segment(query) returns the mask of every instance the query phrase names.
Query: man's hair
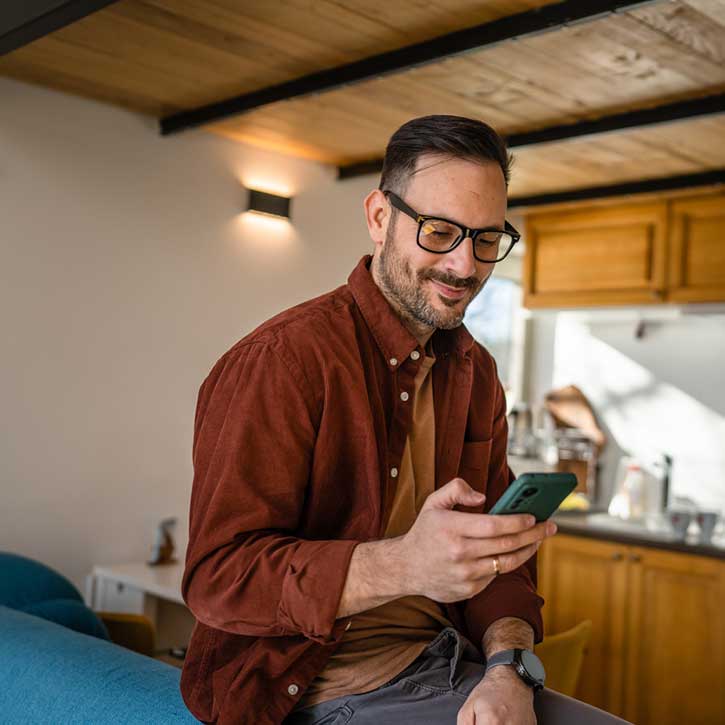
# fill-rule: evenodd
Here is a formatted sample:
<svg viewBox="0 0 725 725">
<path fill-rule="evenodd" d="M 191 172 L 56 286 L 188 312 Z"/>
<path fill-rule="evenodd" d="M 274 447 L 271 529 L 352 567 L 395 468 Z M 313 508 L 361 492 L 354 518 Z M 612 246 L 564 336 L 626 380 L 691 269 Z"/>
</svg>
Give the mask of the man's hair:
<svg viewBox="0 0 725 725">
<path fill-rule="evenodd" d="M 513 159 L 501 137 L 491 126 L 479 120 L 453 115 L 429 115 L 410 120 L 401 126 L 389 140 L 385 154 L 379 189 L 389 189 L 398 194 L 403 194 L 416 167 L 418 157 L 426 153 L 480 162 L 495 162 L 501 167 L 507 189 L 509 183 L 510 169 Z"/>
</svg>

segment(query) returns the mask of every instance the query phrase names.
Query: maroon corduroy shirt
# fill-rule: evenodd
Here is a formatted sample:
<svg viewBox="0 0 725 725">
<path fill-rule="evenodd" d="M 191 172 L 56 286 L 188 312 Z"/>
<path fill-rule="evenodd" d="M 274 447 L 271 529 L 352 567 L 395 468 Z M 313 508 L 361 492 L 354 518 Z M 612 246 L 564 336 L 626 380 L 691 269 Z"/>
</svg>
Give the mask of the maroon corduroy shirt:
<svg viewBox="0 0 725 725">
<path fill-rule="evenodd" d="M 355 545 L 382 537 L 411 420 L 412 399 L 402 394 L 411 390 L 425 350 L 402 323 L 373 280 L 369 268 L 372 256 L 364 255 L 351 273 L 346 284 L 272 317 L 234 345 L 217 362 L 199 389 L 193 440 L 194 479 L 191 496 L 189 541 L 182 584 L 183 598 L 197 619 L 182 670 L 181 691 L 188 708 L 201 722 L 225 724 L 280 725 L 332 654 L 352 617 L 335 619 Z M 505 398 L 493 358 L 462 325 L 452 330 L 437 329 L 431 338 L 437 360 L 433 370 L 436 489 L 458 476 L 488 496 L 483 506 L 455 508 L 480 513 L 489 510 L 514 478 L 506 459 L 507 428 Z M 445 605 L 449 620 L 480 649 L 485 631 L 494 620 L 510 615 L 530 622 L 538 643 L 542 638 L 541 598 L 536 591 L 536 556 L 526 564 L 493 580 L 484 590 L 469 599 Z"/>
</svg>

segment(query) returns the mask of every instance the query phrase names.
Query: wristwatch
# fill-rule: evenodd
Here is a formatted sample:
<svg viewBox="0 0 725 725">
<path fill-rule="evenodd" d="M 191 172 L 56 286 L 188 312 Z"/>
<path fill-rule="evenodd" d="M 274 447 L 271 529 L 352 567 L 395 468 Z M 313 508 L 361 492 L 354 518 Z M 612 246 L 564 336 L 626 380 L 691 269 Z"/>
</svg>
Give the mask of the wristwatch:
<svg viewBox="0 0 725 725">
<path fill-rule="evenodd" d="M 485 675 L 492 668 L 499 665 L 513 665 L 515 670 L 524 682 L 533 688 L 535 692 L 543 688 L 545 680 L 545 670 L 541 661 L 531 650 L 525 649 L 510 649 L 495 653 L 487 661 Z"/>
</svg>

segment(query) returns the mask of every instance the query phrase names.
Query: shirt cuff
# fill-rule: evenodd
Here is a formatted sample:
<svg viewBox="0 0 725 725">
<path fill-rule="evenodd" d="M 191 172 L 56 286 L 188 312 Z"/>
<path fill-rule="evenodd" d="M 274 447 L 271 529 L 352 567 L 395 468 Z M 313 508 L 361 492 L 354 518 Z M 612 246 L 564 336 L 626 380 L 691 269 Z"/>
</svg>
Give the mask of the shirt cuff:
<svg viewBox="0 0 725 725">
<path fill-rule="evenodd" d="M 294 633 L 300 633 L 322 645 L 339 640 L 344 632 L 343 622 L 337 623 L 337 614 L 354 548 L 361 542 L 357 540 L 307 540 L 300 543 L 287 567 L 283 581 L 277 616 L 280 625 Z"/>
</svg>

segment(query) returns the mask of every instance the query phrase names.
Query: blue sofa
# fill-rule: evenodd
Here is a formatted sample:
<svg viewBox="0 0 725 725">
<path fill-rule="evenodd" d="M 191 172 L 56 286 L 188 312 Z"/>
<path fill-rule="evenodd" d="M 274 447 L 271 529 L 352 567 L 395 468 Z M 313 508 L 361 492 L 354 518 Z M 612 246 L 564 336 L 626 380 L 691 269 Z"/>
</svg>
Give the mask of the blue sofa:
<svg viewBox="0 0 725 725">
<path fill-rule="evenodd" d="M 0 722 L 4 725 L 127 724 L 154 725 L 197 723 L 183 702 L 179 689 L 180 669 L 113 643 L 105 622 L 84 603 L 80 593 L 70 580 L 45 564 L 12 552 L 0 551 Z"/>
<path fill-rule="evenodd" d="M 72 725 L 102 725 L 106 723 L 134 725 L 181 725 L 198 722 L 186 708 L 179 690 L 180 669 L 123 648 L 100 637 L 75 631 L 56 622 L 0 605 L 0 720 L 5 725 Z"/>
</svg>

